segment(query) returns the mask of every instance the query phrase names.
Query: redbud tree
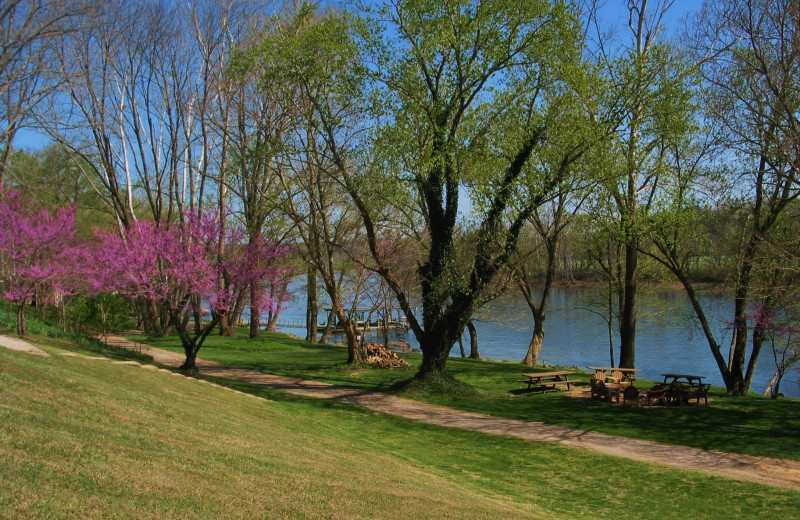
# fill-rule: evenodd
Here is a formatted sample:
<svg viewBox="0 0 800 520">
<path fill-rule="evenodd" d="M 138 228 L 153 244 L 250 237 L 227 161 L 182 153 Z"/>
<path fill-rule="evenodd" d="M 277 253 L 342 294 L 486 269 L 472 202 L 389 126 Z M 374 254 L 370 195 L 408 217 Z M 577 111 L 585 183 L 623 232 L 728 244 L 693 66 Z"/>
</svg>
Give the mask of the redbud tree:
<svg viewBox="0 0 800 520">
<path fill-rule="evenodd" d="M 18 191 L 0 191 L 0 282 L 4 296 L 15 304 L 17 311 L 17 332 L 21 337 L 26 335 L 24 309 L 27 302 L 58 292 L 66 292 L 76 250 L 74 227 L 75 223 L 75 206 L 68 206 L 51 213 L 46 209 L 38 208 L 30 201 L 24 199 Z"/>
<path fill-rule="evenodd" d="M 139 221 L 122 235 L 108 231 L 97 231 L 98 242 L 95 253 L 95 275 L 92 281 L 94 288 L 101 291 L 117 291 L 131 298 L 152 302 L 167 312 L 181 340 L 186 358 L 181 370 L 195 370 L 197 354 L 206 338 L 222 319 L 233 309 L 236 299 L 252 284 L 261 284 L 279 276 L 280 271 L 273 261 L 286 252 L 266 239 L 244 244 L 243 235 L 238 226 L 221 226 L 219 218 L 213 212 L 197 216 L 186 215 L 182 223 L 170 225 Z M 207 304 L 210 311 L 210 319 L 199 326 L 189 327 L 189 314 L 197 309 L 198 301 Z M 221 241 L 225 245 L 223 254 L 219 254 Z"/>
</svg>

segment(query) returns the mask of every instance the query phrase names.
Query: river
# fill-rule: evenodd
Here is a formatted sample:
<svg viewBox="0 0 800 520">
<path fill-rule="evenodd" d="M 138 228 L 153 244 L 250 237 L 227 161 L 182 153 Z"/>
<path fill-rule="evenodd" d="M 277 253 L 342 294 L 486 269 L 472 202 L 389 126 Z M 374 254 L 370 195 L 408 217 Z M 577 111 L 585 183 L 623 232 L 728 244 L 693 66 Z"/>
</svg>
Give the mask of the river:
<svg viewBox="0 0 800 520">
<path fill-rule="evenodd" d="M 684 293 L 680 291 L 641 292 L 636 341 L 636 365 L 640 370 L 639 377 L 661 381 L 660 373 L 686 373 L 707 376 L 706 381 L 721 387 L 723 382 L 706 340 L 699 328 Z M 545 341 L 539 360 L 552 365 L 578 366 L 608 366 L 610 359 L 607 322 L 603 316 L 603 292 L 594 289 L 558 288 L 552 291 L 545 327 Z M 531 314 L 522 298 L 510 295 L 491 303 L 475 321 L 481 356 L 496 360 L 519 361 L 524 357 L 533 329 Z M 726 349 L 731 337 L 732 302 L 717 294 L 707 293 L 702 298 L 719 343 Z M 752 392 L 762 393 L 774 372 L 775 364 L 771 347 L 765 344 L 758 362 L 752 385 Z M 795 367 L 784 375 L 780 390 L 786 396 L 800 398 L 800 367 Z M 281 318 L 302 322 L 305 315 L 305 297 L 299 292 L 282 313 Z M 614 360 L 618 360 L 619 337 L 614 333 Z M 409 333 L 406 339 L 414 349 L 419 347 L 413 334 Z M 304 334 L 296 328 L 286 327 L 279 330 L 299 335 Z M 456 343 L 450 355 L 459 357 L 460 351 Z M 469 340 L 465 336 L 464 347 L 469 352 Z M 395 340 L 393 330 L 389 340 Z"/>
</svg>

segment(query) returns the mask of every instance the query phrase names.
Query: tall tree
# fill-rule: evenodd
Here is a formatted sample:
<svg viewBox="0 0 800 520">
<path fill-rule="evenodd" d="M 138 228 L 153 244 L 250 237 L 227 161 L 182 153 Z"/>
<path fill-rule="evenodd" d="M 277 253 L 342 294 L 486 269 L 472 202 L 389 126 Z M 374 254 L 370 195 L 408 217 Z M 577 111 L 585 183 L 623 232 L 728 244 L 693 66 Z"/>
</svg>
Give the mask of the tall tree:
<svg viewBox="0 0 800 520">
<path fill-rule="evenodd" d="M 605 71 L 608 83 L 601 93 L 604 109 L 601 118 L 612 129 L 609 151 L 611 155 L 605 191 L 614 203 L 618 239 L 623 247 L 619 326 L 620 342 L 619 367 L 635 367 L 635 344 L 641 231 L 640 220 L 648 213 L 666 172 L 663 157 L 668 147 L 681 140 L 690 127 L 692 111 L 688 87 L 689 66 L 668 44 L 663 44 L 662 19 L 675 0 L 627 0 L 631 41 L 615 50 L 613 41 L 602 41 L 593 49 L 596 61 Z"/>
<path fill-rule="evenodd" d="M 347 259 L 344 248 L 363 241 L 358 236 L 360 227 L 352 206 L 347 204 L 346 193 L 338 181 L 353 142 L 352 126 L 348 129 L 347 107 L 330 102 L 342 88 L 349 88 L 348 79 L 340 73 L 350 66 L 354 50 L 352 39 L 346 38 L 351 17 L 344 13 L 318 13 L 312 6 L 304 4 L 286 13 L 244 58 L 241 66 L 257 75 L 263 93 L 278 92 L 290 111 L 290 126 L 284 133 L 282 150 L 260 150 L 261 156 L 269 161 L 268 153 L 280 152 L 281 166 L 276 172 L 281 188 L 278 199 L 280 211 L 295 224 L 296 233 L 301 246 L 298 251 L 308 265 L 313 266 L 329 298 L 339 326 L 344 330 L 348 348 L 348 362 L 355 363 L 362 361 L 354 318 L 349 312 L 342 281 L 346 273 L 342 262 Z M 328 128 L 333 123 L 338 133 L 335 139 L 329 139 Z"/>
<path fill-rule="evenodd" d="M 570 223 L 570 219 L 581 207 L 584 200 L 579 196 L 573 198 L 565 189 L 557 195 L 550 204 L 534 212 L 529 219 L 530 226 L 539 239 L 538 245 L 544 249 L 544 280 L 534 278 L 528 259 L 521 260 L 515 269 L 515 280 L 531 312 L 534 323 L 531 339 L 525 356 L 521 363 L 535 367 L 543 345 L 545 336 L 545 324 L 551 291 L 555 281 L 558 264 L 558 249 L 563 232 Z M 533 286 L 536 280 L 541 283 L 541 292 L 537 300 Z M 520 251 L 524 257 L 526 251 Z"/>
<path fill-rule="evenodd" d="M 379 136 L 387 162 L 384 169 L 396 173 L 401 187 L 410 189 L 422 219 L 420 251 L 424 254 L 418 272 L 421 284 L 422 320 L 418 321 L 408 307 L 409 294 L 394 277 L 379 246 L 378 221 L 358 185 L 350 183 L 349 188 L 366 224 L 371 250 L 378 269 L 406 309 L 408 321 L 422 347 L 423 359 L 417 379 L 440 383 L 452 380 L 445 368 L 449 352 L 475 310 L 486 288 L 509 260 L 525 222 L 539 204 L 551 197 L 556 186 L 569 174 L 568 168 L 541 170 L 534 161 L 549 137 L 549 132 L 579 79 L 580 50 L 575 12 L 564 2 L 462 1 L 427 2 L 395 0 L 378 10 L 376 17 L 389 27 L 384 35 L 389 45 L 377 48 L 375 79 L 380 82 L 391 113 Z M 467 269 L 460 269 L 453 247 L 462 189 L 467 189 L 477 210 L 474 247 Z M 562 162 L 570 164 L 583 153 L 583 147 L 563 149 Z"/>
</svg>

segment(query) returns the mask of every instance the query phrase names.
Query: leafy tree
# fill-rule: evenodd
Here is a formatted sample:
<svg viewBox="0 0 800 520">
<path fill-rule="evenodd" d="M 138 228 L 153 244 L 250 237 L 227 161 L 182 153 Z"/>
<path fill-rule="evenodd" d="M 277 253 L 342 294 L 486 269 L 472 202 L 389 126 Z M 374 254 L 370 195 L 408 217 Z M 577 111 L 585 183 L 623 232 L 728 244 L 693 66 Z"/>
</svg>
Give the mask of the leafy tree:
<svg viewBox="0 0 800 520">
<path fill-rule="evenodd" d="M 131 317 L 136 311 L 136 306 L 128 299 L 116 294 L 101 293 L 93 296 L 81 295 L 73 298 L 66 313 L 67 317 L 76 327 L 87 333 L 98 333 L 103 340 L 109 333 L 121 331 L 125 329 Z"/>
<path fill-rule="evenodd" d="M 798 183 L 800 108 L 797 85 L 800 69 L 798 38 L 798 3 L 787 0 L 724 0 L 706 3 L 691 36 L 703 82 L 702 101 L 708 110 L 705 115 L 718 147 L 710 160 L 698 161 L 692 147 L 684 146 L 674 150 L 673 167 L 686 181 L 674 185 L 672 207 L 653 228 L 652 236 L 661 260 L 683 284 L 729 394 L 744 395 L 749 392 L 756 364 L 767 336 L 763 327 L 753 326 L 752 342 L 748 349 L 749 324 L 748 311 L 754 303 L 769 313 L 782 287 L 774 265 L 779 256 L 767 246 L 774 241 L 786 213 L 800 194 Z M 721 178 L 730 188 L 721 206 L 733 209 L 727 223 L 733 241 L 732 256 L 735 260 L 732 279 L 734 306 L 731 322 L 734 332 L 727 354 L 711 329 L 708 318 L 692 282 L 685 252 L 693 240 L 693 231 L 699 228 L 702 214 L 698 209 L 698 193 L 690 189 L 693 183 L 705 188 L 717 182 L 716 176 L 703 171 L 709 163 L 722 173 Z"/>
<path fill-rule="evenodd" d="M 347 13 L 319 13 L 310 5 L 304 4 L 277 23 L 244 55 L 239 66 L 245 71 L 254 71 L 263 91 L 272 93 L 279 90 L 285 103 L 292 106 L 291 125 L 285 134 L 280 155 L 281 167 L 275 171 L 281 187 L 277 202 L 279 211 L 294 223 L 298 240 L 302 245 L 297 252 L 315 271 L 329 298 L 339 326 L 345 331 L 349 363 L 359 363 L 362 357 L 357 339 L 358 332 L 348 306 L 358 299 L 347 299 L 343 282 L 348 270 L 354 270 L 347 257 L 360 256 L 353 250 L 363 243 L 358 214 L 349 201 L 342 181 L 360 143 L 356 140 L 355 93 L 365 78 L 362 70 L 355 76 L 350 68 L 360 60 L 351 32 L 356 20 Z"/>
<path fill-rule="evenodd" d="M 389 111 L 378 138 L 386 172 L 394 172 L 395 180 L 376 173 L 374 181 L 408 190 L 421 218 L 419 251 L 423 254 L 418 270 L 421 287 L 422 322 L 410 312 L 408 291 L 393 277 L 379 244 L 378 220 L 356 183 L 347 185 L 366 224 L 371 251 L 379 270 L 396 295 L 423 350 L 423 360 L 417 379 L 440 383 L 451 380 L 445 368 L 450 350 L 478 306 L 486 288 L 510 259 L 525 221 L 541 203 L 553 196 L 554 188 L 571 173 L 568 166 L 586 151 L 583 145 L 564 147 L 556 169 L 540 169 L 536 159 L 549 139 L 552 127 L 576 100 L 573 89 L 584 81 L 579 72 L 580 53 L 578 27 L 574 12 L 563 2 L 465 1 L 428 2 L 399 0 L 388 2 L 375 15 L 388 27 L 384 34 L 387 45 L 374 45 L 375 77 Z M 455 238 L 462 189 L 467 189 L 476 209 L 475 234 L 470 262 L 464 270 L 456 259 Z"/>
<path fill-rule="evenodd" d="M 52 210 L 68 205 L 76 205 L 76 227 L 79 234 L 88 237 L 92 237 L 92 227 L 111 225 L 114 221 L 113 215 L 108 212 L 106 206 L 86 178 L 80 173 L 81 169 L 74 158 L 57 145 L 53 144 L 34 152 L 16 151 L 10 159 L 7 172 L 7 186 L 20 191 L 23 195 Z"/>
<path fill-rule="evenodd" d="M 650 211 L 660 185 L 667 184 L 664 151 L 682 140 L 691 127 L 693 112 L 689 87 L 691 69 L 685 60 L 667 44 L 662 43 L 662 19 L 673 2 L 669 0 L 657 0 L 654 5 L 645 0 L 626 0 L 629 13 L 630 43 L 618 49 L 612 48 L 613 42 L 601 41 L 594 51 L 595 60 L 605 71 L 607 85 L 601 90 L 602 106 L 601 118 L 609 130 L 608 155 L 604 164 L 607 169 L 605 189 L 600 196 L 601 204 L 607 206 L 610 200 L 617 238 L 623 249 L 619 299 L 620 367 L 631 368 L 635 367 L 635 337 L 637 321 L 640 243 L 642 236 L 642 221 Z"/>
</svg>

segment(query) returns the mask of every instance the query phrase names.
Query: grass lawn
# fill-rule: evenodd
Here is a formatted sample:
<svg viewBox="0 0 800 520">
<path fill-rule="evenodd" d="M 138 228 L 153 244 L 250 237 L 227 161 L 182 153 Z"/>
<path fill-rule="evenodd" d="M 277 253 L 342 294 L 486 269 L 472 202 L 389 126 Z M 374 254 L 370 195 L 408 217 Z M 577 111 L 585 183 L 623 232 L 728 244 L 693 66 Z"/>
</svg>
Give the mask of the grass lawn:
<svg viewBox="0 0 800 520">
<path fill-rule="evenodd" d="M 689 518 L 794 518 L 800 514 L 800 493 L 609 457 L 578 449 L 430 426 L 326 401 L 306 399 L 242 384 L 232 385 L 268 400 L 254 399 L 196 380 L 107 361 L 59 355 L 64 344 L 38 335 L 32 342 L 54 356 L 46 358 L 0 348 L 0 518 L 13 518 L 509 518 L 573 519 L 577 517 L 654 519 Z M 269 359 L 284 357 L 287 370 L 308 370 L 316 378 L 327 369 L 314 365 L 320 351 L 302 345 L 282 346 L 275 336 L 247 355 Z M 369 369 L 354 373 L 334 363 L 329 378 L 345 380 L 348 373 L 364 387 L 379 376 Z M 550 408 L 558 405 L 549 395 L 513 399 Z M 222 347 L 202 353 L 235 357 L 246 354 Z"/>
<path fill-rule="evenodd" d="M 480 361 L 452 357 L 448 362 L 448 369 L 458 379 L 474 387 L 475 392 L 467 395 L 405 395 L 409 397 L 445 405 L 459 409 L 511 418 L 535 421 L 629 437 L 731 452 L 800 460 L 800 399 L 773 400 L 760 396 L 730 397 L 720 388 L 713 388 L 710 394 L 711 403 L 707 406 L 637 408 L 633 406 L 619 407 L 597 402 L 587 402 L 569 397 L 566 392 L 556 392 L 514 395 L 508 391 L 521 386 L 517 381 L 521 372 L 531 371 L 518 363 Z M 422 357 L 412 354 L 404 356 L 413 367 L 409 372 L 347 366 L 345 347 L 333 345 L 313 345 L 284 334 L 266 333 L 256 340 L 249 340 L 242 328 L 236 338 L 209 337 L 198 357 L 276 374 L 287 375 L 376 391 L 396 393 L 395 385 L 412 377 Z M 182 353 L 176 337 L 143 340 L 151 345 Z M 654 383 L 639 380 L 637 386 L 645 389 Z"/>
</svg>

